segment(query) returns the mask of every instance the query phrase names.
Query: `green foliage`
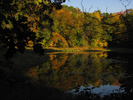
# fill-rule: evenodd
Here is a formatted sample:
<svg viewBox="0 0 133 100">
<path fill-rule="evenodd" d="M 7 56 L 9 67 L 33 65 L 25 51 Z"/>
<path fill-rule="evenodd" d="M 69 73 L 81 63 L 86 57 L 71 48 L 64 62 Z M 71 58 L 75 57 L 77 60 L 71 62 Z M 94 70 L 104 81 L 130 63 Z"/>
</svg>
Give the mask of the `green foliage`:
<svg viewBox="0 0 133 100">
<path fill-rule="evenodd" d="M 13 48 L 17 48 L 19 49 L 23 44 L 23 52 L 25 47 L 29 42 L 27 41 L 32 41 L 34 45 L 35 44 L 41 43 L 43 47 L 52 45 L 54 46 L 61 47 L 79 47 L 83 46 L 92 47 L 103 47 L 112 46 L 116 45 L 117 46 L 122 46 L 128 44 L 132 47 L 133 41 L 133 34 L 132 36 L 133 28 L 133 24 L 132 26 L 133 18 L 133 10 L 131 9 L 127 10 L 128 14 L 122 15 L 120 15 L 116 13 L 101 13 L 99 10 L 92 13 L 87 13 L 81 12 L 80 8 L 75 8 L 71 6 L 63 5 L 64 6 L 59 5 L 62 0 L 60 2 L 56 1 L 44 0 L 9 0 L 8 2 L 4 1 L 0 1 L 2 2 L 0 7 L 1 11 L 0 13 L 1 17 L 0 24 L 1 26 L 0 31 L 1 29 L 0 38 L 3 43 L 4 41 L 4 45 L 7 46 L 11 47 L 10 43 L 11 44 L 15 44 Z M 58 33 L 58 35 L 53 35 L 53 33 Z M 55 38 L 56 36 L 56 39 L 52 39 Z"/>
<path fill-rule="evenodd" d="M 52 12 L 53 7 L 55 7 L 59 9 L 61 8 L 61 6 L 60 4 L 56 5 L 55 3 L 59 1 L 57 0 L 52 5 L 51 0 L 13 0 L 2 0 L 0 3 L 0 17 L 1 15 L 0 24 L 0 32 L 1 30 L 0 37 L 0 42 L 4 42 L 3 43 L 6 48 L 8 45 L 9 49 L 8 52 L 4 55 L 8 58 L 10 58 L 6 56 L 12 56 L 16 51 L 16 49 L 22 53 L 24 52 L 26 44 L 27 45 L 28 45 L 28 41 L 32 41 L 35 44 L 37 44 L 43 41 L 43 42 L 47 40 L 48 40 L 50 35 L 50 31 L 48 32 L 53 24 L 53 20 L 51 19 L 49 14 Z M 62 0 L 60 3 L 63 2 Z M 42 39 L 45 38 L 44 40 Z M 45 43 L 41 43 L 43 44 Z M 49 35 L 46 35 L 47 34 Z"/>
<path fill-rule="evenodd" d="M 131 35 L 133 31 L 132 28 L 132 24 L 129 22 L 133 22 L 129 19 L 132 19 L 131 15 L 132 13 L 132 9 L 128 10 L 126 10 L 130 13 L 128 14 L 119 14 L 115 13 L 111 14 L 107 13 L 102 14 L 103 18 L 102 19 L 103 28 L 106 34 L 106 35 L 110 35 L 112 38 L 113 39 L 109 38 L 113 41 L 109 42 L 109 46 L 116 47 L 132 47 L 133 42 L 132 39 L 133 39 L 132 35 Z"/>
</svg>

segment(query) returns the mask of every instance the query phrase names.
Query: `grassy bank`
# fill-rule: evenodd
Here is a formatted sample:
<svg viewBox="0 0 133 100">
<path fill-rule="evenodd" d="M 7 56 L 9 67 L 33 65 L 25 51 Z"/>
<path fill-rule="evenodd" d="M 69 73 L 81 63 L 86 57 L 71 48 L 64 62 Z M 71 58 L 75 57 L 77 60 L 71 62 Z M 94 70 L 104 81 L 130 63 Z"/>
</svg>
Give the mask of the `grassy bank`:
<svg viewBox="0 0 133 100">
<path fill-rule="evenodd" d="M 45 52 L 63 52 L 74 53 L 78 52 L 76 53 L 85 52 L 111 52 L 124 53 L 133 53 L 133 48 L 94 48 L 82 47 L 78 47 L 64 48 L 50 47 L 46 47 L 44 48 Z"/>
<path fill-rule="evenodd" d="M 74 52 L 83 52 L 96 51 L 108 51 L 108 49 L 104 48 L 94 48 L 82 47 L 78 47 L 64 48 L 50 47 L 46 47 L 44 48 L 45 52 L 55 52 L 53 51 L 58 52 L 71 52 L 69 53 Z"/>
</svg>

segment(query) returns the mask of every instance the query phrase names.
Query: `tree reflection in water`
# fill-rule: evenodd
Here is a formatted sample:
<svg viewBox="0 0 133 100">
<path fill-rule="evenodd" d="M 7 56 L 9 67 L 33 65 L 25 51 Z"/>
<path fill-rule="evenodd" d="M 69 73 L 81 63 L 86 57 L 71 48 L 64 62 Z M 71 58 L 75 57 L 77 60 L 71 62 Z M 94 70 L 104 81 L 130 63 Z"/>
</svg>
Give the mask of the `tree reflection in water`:
<svg viewBox="0 0 133 100">
<path fill-rule="evenodd" d="M 130 92 L 132 88 L 132 83 L 133 83 L 132 79 L 133 79 L 132 77 L 126 77 L 124 76 L 129 75 L 127 72 L 127 66 L 129 65 L 130 61 L 124 56 L 123 58 L 121 54 L 119 55 L 112 54 L 104 52 L 89 52 L 87 53 L 83 53 L 77 54 L 73 53 L 69 54 L 62 53 L 56 54 L 49 54 L 50 57 L 47 62 L 32 68 L 25 74 L 31 77 L 32 77 L 33 81 L 36 82 L 43 83 L 45 86 L 57 88 L 64 91 L 72 91 L 74 88 L 76 92 L 82 92 L 80 91 L 79 91 L 79 87 L 82 86 L 84 87 L 83 91 L 85 92 L 87 89 L 92 90 L 96 90 L 92 88 L 99 88 L 108 85 L 109 87 L 114 86 L 120 86 L 121 88 L 125 87 L 124 88 L 126 92 Z M 107 94 L 109 93 L 109 90 L 108 89 Z M 114 91 L 115 90 L 110 90 L 110 91 Z"/>
</svg>

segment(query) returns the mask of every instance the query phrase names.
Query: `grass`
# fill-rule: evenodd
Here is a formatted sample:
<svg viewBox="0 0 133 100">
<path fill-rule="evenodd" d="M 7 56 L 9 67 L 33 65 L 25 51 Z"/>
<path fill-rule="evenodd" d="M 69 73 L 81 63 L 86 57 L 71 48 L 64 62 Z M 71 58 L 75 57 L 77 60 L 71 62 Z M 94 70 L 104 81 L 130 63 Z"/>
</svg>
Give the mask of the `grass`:
<svg viewBox="0 0 133 100">
<path fill-rule="evenodd" d="M 133 52 L 133 48 L 115 48 L 117 47 L 113 48 L 107 48 L 109 47 L 105 48 L 99 48 L 101 47 L 97 48 L 83 47 L 70 47 L 66 48 L 54 47 L 44 47 L 46 53 L 47 52 L 66 52 L 70 53 L 75 52 L 91 52 L 102 51 L 113 52 L 126 53 L 132 53 Z M 31 49 L 33 48 L 28 48 L 28 47 L 25 49 Z"/>
<path fill-rule="evenodd" d="M 76 47 L 64 48 L 50 47 L 46 47 L 44 48 L 46 52 L 69 52 L 67 53 L 76 52 L 84 52 L 97 51 L 107 51 L 107 49 L 103 48 L 95 48 L 81 47 Z"/>
<path fill-rule="evenodd" d="M 133 48 L 96 48 L 82 47 L 76 47 L 64 48 L 50 47 L 45 47 L 44 50 L 45 48 L 45 52 L 59 52 L 74 53 L 89 52 L 110 52 L 125 53 L 133 53 Z"/>
</svg>

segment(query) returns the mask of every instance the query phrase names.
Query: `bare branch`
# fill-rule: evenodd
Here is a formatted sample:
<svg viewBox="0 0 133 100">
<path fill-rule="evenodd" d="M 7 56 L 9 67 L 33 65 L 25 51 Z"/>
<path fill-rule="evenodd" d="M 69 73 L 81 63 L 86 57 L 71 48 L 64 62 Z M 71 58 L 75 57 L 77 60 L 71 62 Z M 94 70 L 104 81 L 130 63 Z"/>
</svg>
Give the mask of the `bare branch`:
<svg viewBox="0 0 133 100">
<path fill-rule="evenodd" d="M 85 11 L 86 13 L 86 9 L 85 7 Z"/>
<path fill-rule="evenodd" d="M 98 6 L 97 9 L 98 10 L 99 10 Z"/>
<path fill-rule="evenodd" d="M 89 13 L 92 7 L 93 9 L 93 6 L 92 4 L 88 11 Z"/>
<path fill-rule="evenodd" d="M 82 3 L 84 1 L 82 0 L 81 0 L 82 11 L 84 12 L 88 12 L 86 11 L 86 7 L 85 9 Z M 90 10 L 93 6 L 92 5 L 89 9 L 89 12 Z"/>
<path fill-rule="evenodd" d="M 125 14 L 126 13 L 127 14 L 128 13 L 127 8 L 127 7 L 131 2 L 133 0 L 120 0 L 120 1 L 125 8 L 126 10 Z M 128 4 L 126 5 L 122 2 L 128 2 Z"/>
<path fill-rule="evenodd" d="M 106 12 L 107 14 L 108 5 L 106 8 Z"/>
<path fill-rule="evenodd" d="M 83 0 L 81 0 L 81 4 L 83 12 L 84 12 L 84 8 L 83 3 L 82 5 Z"/>
<path fill-rule="evenodd" d="M 126 1 L 121 0 L 120 1 L 125 8 L 126 10 L 127 8 L 127 7 L 131 2 L 133 0 L 124 0 Z M 128 4 L 126 5 L 122 2 L 128 2 Z"/>
</svg>

